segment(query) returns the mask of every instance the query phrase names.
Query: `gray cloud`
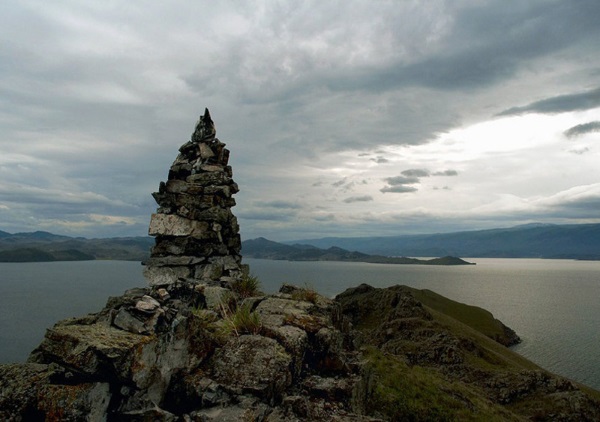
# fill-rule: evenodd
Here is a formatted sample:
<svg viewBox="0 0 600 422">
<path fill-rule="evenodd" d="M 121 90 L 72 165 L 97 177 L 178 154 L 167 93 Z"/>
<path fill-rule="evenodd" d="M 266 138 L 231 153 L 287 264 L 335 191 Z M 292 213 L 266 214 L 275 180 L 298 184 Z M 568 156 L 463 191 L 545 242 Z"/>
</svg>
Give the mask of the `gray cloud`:
<svg viewBox="0 0 600 422">
<path fill-rule="evenodd" d="M 428 170 L 424 169 L 409 169 L 401 172 L 402 175 L 409 177 L 426 177 L 430 176 L 430 172 Z"/>
<path fill-rule="evenodd" d="M 433 176 L 457 176 L 458 174 L 459 173 L 455 170 L 449 169 L 447 170 L 441 171 L 437 171 L 433 173 Z"/>
<path fill-rule="evenodd" d="M 302 205 L 299 204 L 294 202 L 282 200 L 278 200 L 276 201 L 269 201 L 262 203 L 263 206 L 268 207 L 280 209 L 301 209 Z"/>
<path fill-rule="evenodd" d="M 600 121 L 594 121 L 574 126 L 565 131 L 564 134 L 566 137 L 570 138 L 582 135 L 588 133 L 596 132 L 600 131 Z"/>
<path fill-rule="evenodd" d="M 277 212 L 273 210 L 261 210 L 255 209 L 253 210 L 243 210 L 237 213 L 240 219 L 249 220 L 253 220 L 276 221 L 289 221 L 297 215 L 293 212 Z"/>
<path fill-rule="evenodd" d="M 415 187 L 402 185 L 396 185 L 392 186 L 386 186 L 379 190 L 383 193 L 406 193 L 418 191 Z"/>
<path fill-rule="evenodd" d="M 393 186 L 407 184 L 412 184 L 419 183 L 419 178 L 413 176 L 409 177 L 403 176 L 393 176 L 395 177 L 390 177 L 382 179 L 385 181 L 389 184 Z"/>
<path fill-rule="evenodd" d="M 373 197 L 369 195 L 366 195 L 362 196 L 355 196 L 347 198 L 342 201 L 345 203 L 366 202 L 373 201 Z"/>
<path fill-rule="evenodd" d="M 435 140 L 441 133 L 485 119 L 499 110 L 582 110 L 598 104 L 598 91 L 581 91 L 598 85 L 596 50 L 600 40 L 599 1 L 560 2 L 556 0 L 439 2 L 434 5 L 403 2 L 376 3 L 348 0 L 343 8 L 330 2 L 268 3 L 260 8 L 241 2 L 205 3 L 181 2 L 134 4 L 122 9 L 67 0 L 33 2 L 7 2 L 0 15 L 0 37 L 9 41 L 0 50 L 0 178 L 5 189 L 0 194 L 0 229 L 34 230 L 44 224 L 50 227 L 60 218 L 65 229 L 85 233 L 146 234 L 148 216 L 156 207 L 150 195 L 164 178 L 179 146 L 189 138 L 196 116 L 208 105 L 217 123 L 218 136 L 232 150 L 231 163 L 240 189 L 236 214 L 245 215 L 249 230 L 268 230 L 271 220 L 278 229 L 303 232 L 297 216 L 323 199 L 313 196 L 331 190 L 332 174 L 358 174 L 333 184 L 338 192 L 351 191 L 360 178 L 381 179 L 381 166 L 353 168 L 356 173 L 330 173 L 331 168 L 347 164 L 326 161 L 339 152 L 371 151 L 367 156 L 380 165 L 400 160 L 387 146 L 418 146 Z M 413 192 L 422 173 L 402 173 L 403 179 L 392 178 L 382 192 Z M 319 230 L 359 230 L 343 224 L 343 216 L 328 214 L 340 224 L 322 226 Z M 541 89 L 575 94 L 538 101 Z M 306 208 L 285 199 L 295 190 L 307 203 Z M 540 75 L 558 83 L 539 88 Z M 301 189 L 316 180 L 320 189 Z M 118 233 L 114 227 L 127 223 Z"/>
<path fill-rule="evenodd" d="M 578 7 L 558 1 L 547 2 L 539 1 L 525 3 L 511 2 L 509 7 L 506 2 L 491 3 L 488 7 L 465 7 L 455 11 L 453 29 L 445 39 L 448 50 L 430 57 L 426 57 L 409 64 L 399 61 L 381 70 L 369 69 L 349 80 L 338 78 L 330 86 L 347 90 L 349 85 L 383 91 L 409 85 L 419 85 L 437 89 L 450 90 L 480 88 L 511 77 L 524 62 L 557 51 L 581 40 L 589 39 L 592 34 L 597 35 L 600 30 L 595 19 L 600 13 L 600 4 L 592 0 L 578 2 Z"/>
<path fill-rule="evenodd" d="M 588 147 L 584 147 L 582 148 L 569 150 L 569 152 L 578 155 L 582 155 L 587 153 L 591 151 L 590 150 Z"/>
<path fill-rule="evenodd" d="M 528 113 L 538 113 L 553 114 L 565 112 L 584 110 L 600 107 L 600 87 L 599 88 L 589 91 L 557 96 L 534 102 L 524 106 L 509 108 L 496 115 L 501 116 L 518 115 Z"/>
</svg>

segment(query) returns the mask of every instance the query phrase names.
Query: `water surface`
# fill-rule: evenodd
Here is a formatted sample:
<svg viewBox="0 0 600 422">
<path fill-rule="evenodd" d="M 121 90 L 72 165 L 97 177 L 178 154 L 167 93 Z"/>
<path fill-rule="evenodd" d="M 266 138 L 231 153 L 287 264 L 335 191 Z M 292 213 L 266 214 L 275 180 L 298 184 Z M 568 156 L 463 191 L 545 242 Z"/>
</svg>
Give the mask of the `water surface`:
<svg viewBox="0 0 600 422">
<path fill-rule="evenodd" d="M 310 284 L 322 294 L 332 296 L 364 282 L 379 288 L 401 283 L 419 289 L 430 289 L 451 299 L 485 308 L 517 332 L 524 341 L 515 350 L 548 370 L 600 389 L 600 261 L 584 261 L 524 259 L 465 258 L 478 265 L 444 267 L 432 266 L 329 262 L 295 262 L 245 259 L 253 274 L 259 277 L 267 294 L 276 291 L 282 283 Z M 110 295 L 119 295 L 129 288 L 146 285 L 139 262 L 109 261 L 88 261 L 82 262 L 22 263 L 16 264 L 0 263 L 0 362 L 22 362 L 43 337 L 44 331 L 58 320 L 100 310 Z"/>
</svg>

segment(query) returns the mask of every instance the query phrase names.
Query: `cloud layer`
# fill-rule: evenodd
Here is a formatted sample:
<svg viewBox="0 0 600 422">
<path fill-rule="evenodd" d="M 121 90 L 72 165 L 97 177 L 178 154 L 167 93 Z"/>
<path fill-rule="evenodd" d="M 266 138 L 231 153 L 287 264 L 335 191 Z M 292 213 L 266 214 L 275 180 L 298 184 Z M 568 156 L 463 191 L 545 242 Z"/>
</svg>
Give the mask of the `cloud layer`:
<svg viewBox="0 0 600 422">
<path fill-rule="evenodd" d="M 241 188 L 234 213 L 239 217 L 244 238 L 263 236 L 279 239 L 337 235 L 386 234 L 490 227 L 534 221 L 555 222 L 590 222 L 599 219 L 591 207 L 597 201 L 600 96 L 599 1 L 494 1 L 384 2 L 185 2 L 100 3 L 27 1 L 4 4 L 0 19 L 0 105 L 0 231 L 24 231 L 42 229 L 71 235 L 98 236 L 144 235 L 154 204 L 150 195 L 158 186 L 181 145 L 189 138 L 198 114 L 209 107 L 216 123 L 218 137 L 231 148 L 234 177 Z"/>
</svg>

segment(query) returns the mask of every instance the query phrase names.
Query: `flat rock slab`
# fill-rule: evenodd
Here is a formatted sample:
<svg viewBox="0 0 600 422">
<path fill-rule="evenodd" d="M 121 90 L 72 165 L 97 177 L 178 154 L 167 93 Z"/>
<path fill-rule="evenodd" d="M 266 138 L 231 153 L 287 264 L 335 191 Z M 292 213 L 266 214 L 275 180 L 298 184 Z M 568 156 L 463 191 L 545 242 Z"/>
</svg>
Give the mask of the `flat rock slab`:
<svg viewBox="0 0 600 422">
<path fill-rule="evenodd" d="M 149 229 L 149 236 L 156 236 L 160 235 L 167 236 L 188 236 L 200 239 L 205 238 L 209 229 L 209 224 L 201 221 L 187 219 L 174 214 L 152 214 Z"/>
<path fill-rule="evenodd" d="M 135 334 L 112 327 L 102 323 L 87 325 L 57 325 L 47 331 L 46 336 L 41 344 L 32 354 L 31 360 L 45 363 L 56 362 L 64 366 L 101 379 L 108 377 L 107 369 L 117 375 L 123 370 L 127 370 L 125 364 L 130 358 L 131 354 L 135 349 L 153 341 L 153 337 Z"/>
</svg>

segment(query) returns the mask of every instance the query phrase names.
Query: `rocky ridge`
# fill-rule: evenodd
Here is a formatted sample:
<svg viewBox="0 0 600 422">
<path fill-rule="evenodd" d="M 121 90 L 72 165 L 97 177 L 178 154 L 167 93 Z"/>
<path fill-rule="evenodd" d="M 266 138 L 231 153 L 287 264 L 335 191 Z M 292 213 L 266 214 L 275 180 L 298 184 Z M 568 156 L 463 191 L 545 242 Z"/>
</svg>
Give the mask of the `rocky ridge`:
<svg viewBox="0 0 600 422">
<path fill-rule="evenodd" d="M 0 419 L 10 421 L 343 421 L 420 420 L 600 420 L 600 401 L 598 393 L 547 373 L 499 344 L 514 341 L 513 333 L 503 326 L 489 333 L 485 327 L 496 324 L 471 325 L 467 318 L 463 322 L 435 308 L 441 299 L 425 292 L 399 286 L 379 290 L 364 284 L 333 299 L 324 298 L 311 289 L 285 285 L 275 295 L 262 295 L 241 263 L 237 223 L 230 210 L 237 187 L 232 180 L 224 145 L 217 140 L 208 110 L 198 124 L 191 141 L 183 145 L 166 181 L 154 195 L 160 206 L 150 223 L 150 232 L 157 240 L 145 270 L 150 286 L 127 291 L 124 295 L 111 298 L 99 313 L 61 321 L 48 330 L 42 343 L 31 354 L 27 364 L 0 365 Z M 443 306 L 459 316 L 466 306 L 447 300 Z"/>
</svg>

